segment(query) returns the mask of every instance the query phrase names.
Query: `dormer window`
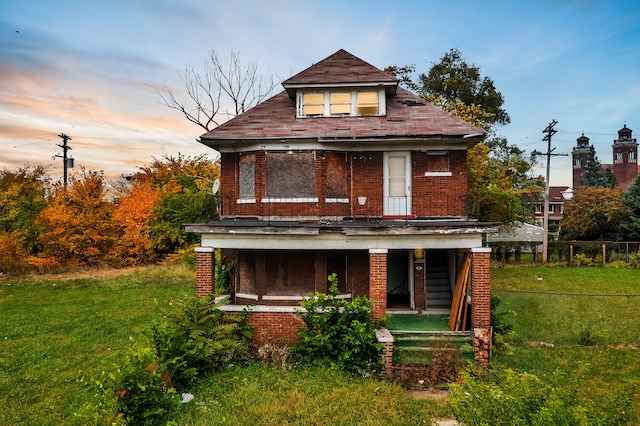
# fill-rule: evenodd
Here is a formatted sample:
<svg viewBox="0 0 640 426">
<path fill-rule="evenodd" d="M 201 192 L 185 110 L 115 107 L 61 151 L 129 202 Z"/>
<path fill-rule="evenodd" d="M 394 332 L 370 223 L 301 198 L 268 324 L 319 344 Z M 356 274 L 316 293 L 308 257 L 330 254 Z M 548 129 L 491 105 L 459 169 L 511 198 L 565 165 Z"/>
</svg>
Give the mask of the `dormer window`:
<svg viewBox="0 0 640 426">
<path fill-rule="evenodd" d="M 356 116 L 385 115 L 385 94 L 384 90 L 325 90 L 319 91 L 299 92 L 297 98 L 298 105 L 297 112 L 297 117 L 312 117 L 323 116 L 327 117 L 336 116 Z"/>
</svg>

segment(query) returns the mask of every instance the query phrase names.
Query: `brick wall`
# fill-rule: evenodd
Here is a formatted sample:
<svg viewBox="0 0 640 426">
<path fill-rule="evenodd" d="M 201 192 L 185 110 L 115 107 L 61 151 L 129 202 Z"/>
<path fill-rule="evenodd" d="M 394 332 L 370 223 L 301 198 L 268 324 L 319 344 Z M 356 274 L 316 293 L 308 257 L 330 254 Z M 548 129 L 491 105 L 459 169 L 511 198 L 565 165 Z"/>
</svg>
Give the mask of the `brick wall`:
<svg viewBox="0 0 640 426">
<path fill-rule="evenodd" d="M 215 249 L 208 247 L 198 247 L 195 249 L 196 253 L 196 296 L 203 297 L 214 293 L 214 279 L 215 253 Z"/>
<path fill-rule="evenodd" d="M 386 316 L 387 296 L 387 250 L 370 250 L 369 273 L 369 298 L 373 300 L 374 318 L 376 320 Z"/>
<path fill-rule="evenodd" d="M 297 330 L 305 326 L 304 323 L 298 314 L 286 312 L 252 312 L 247 317 L 247 323 L 253 327 L 251 331 L 253 335 L 251 346 L 252 352 L 255 354 L 259 348 L 267 342 L 278 345 L 289 344 L 298 339 Z"/>
<path fill-rule="evenodd" d="M 383 215 L 383 152 L 332 152 L 317 150 L 315 162 L 315 175 L 317 203 L 276 203 L 262 204 L 261 199 L 265 197 L 265 151 L 256 151 L 256 173 L 255 177 L 256 203 L 236 204 L 238 193 L 239 154 L 235 153 L 222 153 L 221 165 L 222 195 L 226 204 L 231 204 L 226 211 L 242 215 L 275 216 L 337 216 L 378 217 Z M 449 151 L 449 169 L 452 176 L 424 176 L 427 170 L 427 156 L 425 152 L 414 151 L 412 155 L 412 212 L 418 216 L 461 216 L 466 214 L 467 175 L 466 168 L 466 151 Z M 338 203 L 325 203 L 326 196 L 350 199 L 350 205 Z M 366 201 L 362 206 L 358 202 L 358 197 L 366 197 Z M 328 194 L 329 186 L 332 193 Z"/>
<path fill-rule="evenodd" d="M 472 259 L 471 270 L 471 294 L 472 298 L 471 325 L 474 341 L 474 358 L 476 362 L 481 365 L 487 365 L 489 360 L 489 350 L 491 342 L 490 321 L 490 262 L 491 248 L 477 248 L 471 250 Z"/>
</svg>

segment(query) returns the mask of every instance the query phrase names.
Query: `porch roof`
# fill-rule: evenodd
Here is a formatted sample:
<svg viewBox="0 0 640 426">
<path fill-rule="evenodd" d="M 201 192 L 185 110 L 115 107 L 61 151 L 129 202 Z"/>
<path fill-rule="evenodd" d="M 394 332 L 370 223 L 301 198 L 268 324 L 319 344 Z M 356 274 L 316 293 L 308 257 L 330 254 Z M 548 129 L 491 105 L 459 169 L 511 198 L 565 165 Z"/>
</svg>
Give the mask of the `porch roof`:
<svg viewBox="0 0 640 426">
<path fill-rule="evenodd" d="M 255 218 L 237 218 L 207 223 L 186 225 L 186 231 L 202 234 L 202 247 L 210 247 L 240 249 L 261 249 L 327 250 L 404 249 L 427 248 L 474 248 L 482 246 L 482 235 L 489 232 L 496 232 L 499 224 L 462 220 L 422 220 L 418 219 L 398 220 L 383 219 L 366 221 L 362 220 L 333 221 L 329 222 L 262 221 Z"/>
</svg>

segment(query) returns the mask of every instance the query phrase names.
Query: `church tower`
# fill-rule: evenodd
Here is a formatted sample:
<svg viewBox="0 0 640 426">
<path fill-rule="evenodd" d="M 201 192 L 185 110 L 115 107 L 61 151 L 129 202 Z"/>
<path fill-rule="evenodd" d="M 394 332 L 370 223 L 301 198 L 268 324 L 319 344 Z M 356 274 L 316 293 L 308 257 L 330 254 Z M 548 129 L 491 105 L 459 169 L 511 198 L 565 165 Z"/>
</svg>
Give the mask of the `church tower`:
<svg viewBox="0 0 640 426">
<path fill-rule="evenodd" d="M 580 180 L 582 176 L 583 172 L 583 168 L 585 161 L 589 156 L 591 148 L 592 148 L 589 144 L 589 138 L 584 135 L 584 132 L 577 140 L 577 146 L 573 147 L 572 155 L 573 165 L 573 188 L 576 188 L 580 186 Z"/>
<path fill-rule="evenodd" d="M 625 191 L 632 182 L 638 175 L 637 157 L 638 151 L 638 146 L 636 138 L 632 138 L 632 130 L 627 128 L 625 123 L 623 128 L 618 131 L 618 139 L 614 140 L 613 149 L 613 171 L 619 185 L 620 190 Z M 575 181 L 575 168 L 574 170 L 574 183 Z"/>
</svg>

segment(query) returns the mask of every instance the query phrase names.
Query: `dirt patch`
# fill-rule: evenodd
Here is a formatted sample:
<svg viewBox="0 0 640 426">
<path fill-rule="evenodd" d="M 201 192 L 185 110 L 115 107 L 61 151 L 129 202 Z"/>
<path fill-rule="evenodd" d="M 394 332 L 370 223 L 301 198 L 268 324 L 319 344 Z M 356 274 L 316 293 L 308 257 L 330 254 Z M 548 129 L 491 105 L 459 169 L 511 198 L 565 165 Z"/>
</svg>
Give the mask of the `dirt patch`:
<svg viewBox="0 0 640 426">
<path fill-rule="evenodd" d="M 69 280 L 90 278 L 107 279 L 121 276 L 125 276 L 154 267 L 154 265 L 146 265 L 144 266 L 139 266 L 123 268 L 105 268 L 85 269 L 53 274 L 44 274 L 30 275 L 23 278 L 27 280 Z"/>
<path fill-rule="evenodd" d="M 429 399 L 438 400 L 445 399 L 449 396 L 449 392 L 444 390 L 408 390 L 407 393 L 408 396 L 415 399 Z"/>
</svg>

